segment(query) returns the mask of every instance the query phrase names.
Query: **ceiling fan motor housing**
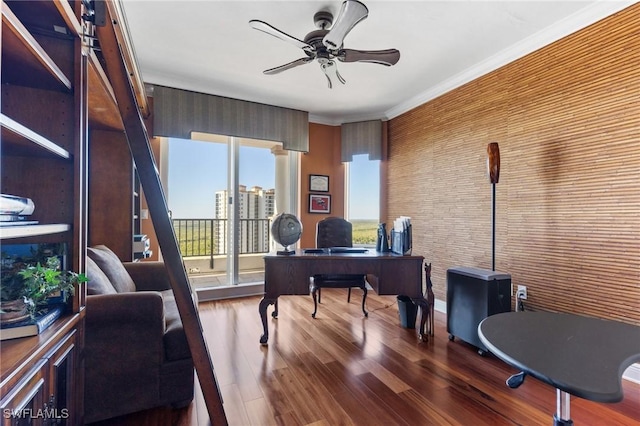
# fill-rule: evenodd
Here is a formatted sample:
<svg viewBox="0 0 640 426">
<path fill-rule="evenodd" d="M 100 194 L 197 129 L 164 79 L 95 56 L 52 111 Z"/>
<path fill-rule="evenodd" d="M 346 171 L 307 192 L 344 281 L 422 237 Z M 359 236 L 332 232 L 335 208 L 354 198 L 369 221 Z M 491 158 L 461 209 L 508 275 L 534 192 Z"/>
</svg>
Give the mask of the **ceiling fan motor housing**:
<svg viewBox="0 0 640 426">
<path fill-rule="evenodd" d="M 304 42 L 310 45 L 317 51 L 322 50 L 326 50 L 326 46 L 321 42 L 325 36 L 329 31 L 320 29 L 321 30 L 315 30 L 307 34 L 304 39 Z"/>
</svg>

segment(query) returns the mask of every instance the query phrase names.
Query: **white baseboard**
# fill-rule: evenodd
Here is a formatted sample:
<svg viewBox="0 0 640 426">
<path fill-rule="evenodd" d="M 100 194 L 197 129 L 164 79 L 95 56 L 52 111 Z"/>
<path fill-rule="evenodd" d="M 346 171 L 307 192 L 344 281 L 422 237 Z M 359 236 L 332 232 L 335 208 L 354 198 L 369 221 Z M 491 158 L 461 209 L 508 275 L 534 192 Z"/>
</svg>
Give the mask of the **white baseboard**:
<svg viewBox="0 0 640 426">
<path fill-rule="evenodd" d="M 256 284 L 247 284 L 231 286 L 219 287 L 201 288 L 196 290 L 198 298 L 198 301 L 208 301 L 225 299 L 260 295 L 264 295 L 264 283 L 258 283 Z"/>
<path fill-rule="evenodd" d="M 622 378 L 626 380 L 632 381 L 632 382 L 640 384 L 640 363 L 635 363 L 628 367 L 624 372 Z M 439 312 L 446 314 L 447 310 L 446 301 L 435 299 L 434 302 L 434 309 Z"/>
<path fill-rule="evenodd" d="M 625 379 L 635 383 L 640 384 L 640 363 L 635 363 L 628 367 L 623 374 L 623 379 Z"/>
</svg>

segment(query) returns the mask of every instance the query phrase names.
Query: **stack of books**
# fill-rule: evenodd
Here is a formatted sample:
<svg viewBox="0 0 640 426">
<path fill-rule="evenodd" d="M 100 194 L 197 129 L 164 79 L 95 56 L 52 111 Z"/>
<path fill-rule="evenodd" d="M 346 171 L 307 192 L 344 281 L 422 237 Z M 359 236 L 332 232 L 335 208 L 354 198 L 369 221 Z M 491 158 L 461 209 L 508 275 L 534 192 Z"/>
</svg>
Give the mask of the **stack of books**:
<svg viewBox="0 0 640 426">
<path fill-rule="evenodd" d="M 12 322 L 4 322 L 0 323 L 0 341 L 37 335 L 41 333 L 57 320 L 63 313 L 65 309 L 65 305 L 60 304 L 58 305 L 50 305 L 48 309 L 34 318 L 29 317 L 20 321 Z"/>
<path fill-rule="evenodd" d="M 37 224 L 37 221 L 27 220 L 29 215 L 30 215 L 34 212 L 35 208 L 34 202 L 29 198 L 22 197 L 6 194 L 0 194 L 0 226 L 29 225 Z"/>
</svg>

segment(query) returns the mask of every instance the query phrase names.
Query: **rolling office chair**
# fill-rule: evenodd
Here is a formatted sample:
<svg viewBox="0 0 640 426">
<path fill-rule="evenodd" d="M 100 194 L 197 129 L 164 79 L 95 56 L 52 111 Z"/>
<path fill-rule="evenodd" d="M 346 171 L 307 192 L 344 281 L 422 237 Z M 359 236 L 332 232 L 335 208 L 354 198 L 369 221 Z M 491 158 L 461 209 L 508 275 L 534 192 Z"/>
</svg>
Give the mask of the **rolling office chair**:
<svg viewBox="0 0 640 426">
<path fill-rule="evenodd" d="M 353 274 L 318 274 L 313 276 L 310 288 L 314 302 L 314 311 L 311 315 L 314 319 L 317 311 L 317 305 L 321 298 L 321 290 L 323 287 L 328 288 L 348 288 L 348 303 L 350 302 L 351 290 L 352 287 L 357 287 L 363 289 L 362 310 L 366 318 L 369 314 L 365 309 L 365 304 L 367 293 L 366 280 L 365 275 Z M 339 217 L 328 217 L 318 222 L 316 229 L 316 248 L 344 247 L 352 247 L 352 227 L 351 223 L 344 219 Z"/>
</svg>

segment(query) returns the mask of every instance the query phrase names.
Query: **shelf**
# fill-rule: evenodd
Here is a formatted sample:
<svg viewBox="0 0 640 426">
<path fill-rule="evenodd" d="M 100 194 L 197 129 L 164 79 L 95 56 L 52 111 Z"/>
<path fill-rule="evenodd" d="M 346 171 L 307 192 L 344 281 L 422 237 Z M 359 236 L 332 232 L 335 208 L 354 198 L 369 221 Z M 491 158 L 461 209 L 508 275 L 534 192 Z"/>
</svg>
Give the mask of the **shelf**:
<svg viewBox="0 0 640 426">
<path fill-rule="evenodd" d="M 82 27 L 80 23 L 76 17 L 68 1 L 66 0 L 53 0 L 53 4 L 60 14 L 62 19 L 64 20 L 68 28 L 72 31 L 75 36 L 80 36 L 82 32 Z M 50 17 L 50 14 L 46 15 Z"/>
<path fill-rule="evenodd" d="M 70 159 L 70 153 L 58 145 L 5 115 L 0 112 L 0 120 L 2 144 L 2 155 L 26 155 L 45 156 L 50 155 L 64 159 Z"/>
<path fill-rule="evenodd" d="M 111 1 L 106 3 L 108 14 L 119 24 L 114 26 L 114 29 L 117 41 L 123 51 L 122 57 L 129 76 L 129 80 L 134 92 L 138 106 L 143 117 L 149 117 L 150 111 L 145 88 L 143 80 L 135 58 L 136 57 L 127 22 L 122 6 L 122 2 Z"/>
<path fill-rule="evenodd" d="M 39 1 L 35 6 L 33 1 L 15 0 L 4 0 L 15 15 L 19 18 L 21 22 L 27 26 L 35 26 L 41 28 L 53 29 L 55 27 L 61 28 L 62 27 L 67 28 L 72 35 L 79 36 L 82 32 L 81 24 L 75 14 L 69 0 L 65 0 Z"/>
<path fill-rule="evenodd" d="M 39 348 L 43 347 L 43 343 L 55 336 L 69 332 L 81 319 L 81 314 L 72 314 L 70 315 L 64 315 L 49 327 L 42 333 L 36 336 L 31 336 L 2 341 L 2 351 L 3 361 L 0 367 L 0 380 L 4 386 L 10 380 L 11 376 L 17 370 L 29 364 L 30 358 Z"/>
<path fill-rule="evenodd" d="M 2 45 L 3 60 L 16 65 L 3 69 L 2 78 L 3 84 L 8 82 L 53 90 L 72 90 L 72 84 L 69 79 L 11 10 L 6 3 L 2 2 Z"/>
<path fill-rule="evenodd" d="M 94 129 L 123 131 L 124 128 L 114 95 L 112 87 L 95 52 L 91 49 L 88 59 L 88 80 L 89 85 L 88 92 L 89 100 L 88 104 L 89 110 L 89 121 Z"/>
<path fill-rule="evenodd" d="M 6 239 L 28 237 L 52 234 L 66 232 L 71 229 L 71 225 L 67 224 L 44 224 L 42 225 L 24 225 L 4 226 L 0 227 L 0 239 Z"/>
</svg>

